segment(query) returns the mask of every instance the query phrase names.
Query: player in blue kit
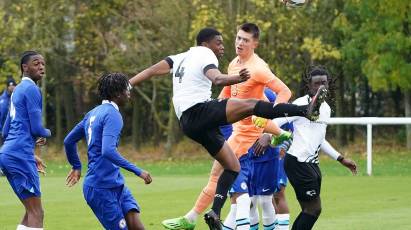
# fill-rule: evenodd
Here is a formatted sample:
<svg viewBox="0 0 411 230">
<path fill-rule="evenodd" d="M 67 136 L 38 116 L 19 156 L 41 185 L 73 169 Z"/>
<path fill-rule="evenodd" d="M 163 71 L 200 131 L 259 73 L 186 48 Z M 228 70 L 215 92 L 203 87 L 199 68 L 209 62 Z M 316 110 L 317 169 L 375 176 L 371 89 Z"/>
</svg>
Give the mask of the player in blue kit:
<svg viewBox="0 0 411 230">
<path fill-rule="evenodd" d="M 20 66 L 22 74 L 22 81 L 15 89 L 11 97 L 10 108 L 4 125 L 3 132 L 4 143 L 0 150 L 0 167 L 7 178 L 13 190 L 25 207 L 25 213 L 21 222 L 17 227 L 17 230 L 38 230 L 43 229 L 43 218 L 44 214 L 41 201 L 40 181 L 38 171 L 39 167 L 43 167 L 41 161 L 35 157 L 34 150 L 37 138 L 42 137 L 46 138 L 51 136 L 51 132 L 42 126 L 42 97 L 40 89 L 36 84 L 45 74 L 45 62 L 42 55 L 34 51 L 25 51 L 21 57 Z"/>
<path fill-rule="evenodd" d="M 271 140 L 271 147 L 269 147 L 265 150 L 263 155 L 259 155 L 252 158 L 254 163 L 254 170 L 252 176 L 251 183 L 253 199 L 253 204 L 259 204 L 262 209 L 262 217 L 264 229 L 270 229 L 274 227 L 279 230 L 288 229 L 289 223 L 289 211 L 285 195 L 285 190 L 288 180 L 284 170 L 284 162 L 283 158 L 285 153 L 281 150 L 287 149 L 290 144 L 291 133 L 289 131 L 286 135 L 282 135 L 282 137 L 277 137 Z M 250 213 L 251 229 L 258 229 L 258 213 L 255 205 L 254 205 Z M 270 89 L 265 89 L 265 94 L 269 101 L 275 101 L 276 96 Z M 293 127 L 291 123 L 288 123 L 281 126 L 281 130 L 293 131 Z M 259 139 L 263 144 L 272 138 L 267 139 L 266 134 Z M 254 151 L 248 152 L 254 155 Z"/>
<path fill-rule="evenodd" d="M 81 163 L 78 156 L 76 145 L 83 137 L 86 139 L 88 147 L 88 168 L 83 187 L 83 194 L 86 201 L 104 228 L 112 230 L 121 229 L 135 229 L 142 230 L 144 227 L 139 217 L 140 208 L 129 190 L 124 184 L 124 180 L 123 176 L 120 172 L 120 167 L 133 173 L 143 179 L 146 184 L 150 184 L 152 181 L 150 174 L 127 161 L 117 150 L 120 135 L 123 125 L 123 121 L 118 106 L 122 106 L 130 99 L 130 89 L 127 77 L 123 74 L 119 73 L 111 73 L 103 75 L 99 80 L 98 87 L 99 94 L 102 100 L 102 104 L 96 107 L 85 115 L 84 119 L 74 127 L 72 131 L 65 137 L 64 144 L 66 153 L 69 163 L 73 166 L 67 177 L 66 184 L 70 187 L 74 185 L 79 181 L 81 174 Z"/>
</svg>

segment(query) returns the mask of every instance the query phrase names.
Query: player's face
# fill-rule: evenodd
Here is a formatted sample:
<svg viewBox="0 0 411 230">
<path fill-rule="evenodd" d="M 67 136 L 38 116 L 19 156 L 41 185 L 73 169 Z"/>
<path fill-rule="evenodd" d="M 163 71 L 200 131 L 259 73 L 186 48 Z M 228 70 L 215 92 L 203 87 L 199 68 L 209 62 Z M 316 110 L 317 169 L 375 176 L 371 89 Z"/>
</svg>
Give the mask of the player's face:
<svg viewBox="0 0 411 230">
<path fill-rule="evenodd" d="M 35 56 L 31 56 L 27 63 L 22 65 L 24 73 L 31 77 L 34 81 L 37 81 L 42 79 L 45 74 L 45 61 L 42 55 L 33 55 Z"/>
<path fill-rule="evenodd" d="M 324 85 L 328 90 L 328 79 L 326 75 L 318 75 L 316 76 L 312 76 L 311 81 L 308 85 L 309 90 L 309 94 L 310 96 L 314 96 L 316 93 L 318 89 L 321 85 Z"/>
<path fill-rule="evenodd" d="M 235 43 L 236 50 L 236 54 L 239 56 L 247 56 L 253 53 L 255 48 L 257 48 L 258 44 L 258 40 L 254 38 L 252 33 L 249 33 L 242 30 L 239 30 L 237 33 Z"/>
<path fill-rule="evenodd" d="M 128 89 L 124 90 L 119 96 L 118 105 L 121 106 L 125 105 L 129 100 L 130 98 L 130 90 Z"/>
<path fill-rule="evenodd" d="M 7 91 L 10 93 L 12 93 L 14 91 L 15 87 L 15 85 L 11 85 L 7 87 Z"/>
<path fill-rule="evenodd" d="M 221 35 L 216 35 L 214 38 L 207 43 L 207 47 L 211 49 L 217 57 L 217 58 L 221 58 L 224 54 L 224 50 L 223 39 Z"/>
</svg>

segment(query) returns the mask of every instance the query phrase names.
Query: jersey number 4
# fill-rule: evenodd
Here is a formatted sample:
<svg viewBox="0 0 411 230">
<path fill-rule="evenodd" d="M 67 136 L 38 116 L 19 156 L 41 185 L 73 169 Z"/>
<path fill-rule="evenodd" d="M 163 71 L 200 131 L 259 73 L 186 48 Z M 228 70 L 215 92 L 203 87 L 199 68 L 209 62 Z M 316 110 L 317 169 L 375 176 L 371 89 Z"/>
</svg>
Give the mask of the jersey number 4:
<svg viewBox="0 0 411 230">
<path fill-rule="evenodd" d="M 183 77 L 185 72 L 184 71 L 185 68 L 181 66 L 184 61 L 184 58 L 179 65 L 175 73 L 175 77 L 178 78 L 179 78 L 179 83 L 182 83 L 182 77 Z"/>
</svg>

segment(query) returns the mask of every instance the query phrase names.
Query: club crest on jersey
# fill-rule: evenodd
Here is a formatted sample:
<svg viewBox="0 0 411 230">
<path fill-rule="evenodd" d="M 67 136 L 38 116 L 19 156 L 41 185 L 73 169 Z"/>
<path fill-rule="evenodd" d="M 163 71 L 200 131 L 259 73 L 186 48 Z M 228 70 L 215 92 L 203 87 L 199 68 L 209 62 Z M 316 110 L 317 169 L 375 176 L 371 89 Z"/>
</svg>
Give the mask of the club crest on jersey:
<svg viewBox="0 0 411 230">
<path fill-rule="evenodd" d="M 244 190 L 248 189 L 247 188 L 247 184 L 244 182 L 241 183 L 241 188 Z"/>
<path fill-rule="evenodd" d="M 124 218 L 120 220 L 118 226 L 119 224 L 119 228 L 121 229 L 125 229 L 127 227 L 125 219 Z"/>
</svg>

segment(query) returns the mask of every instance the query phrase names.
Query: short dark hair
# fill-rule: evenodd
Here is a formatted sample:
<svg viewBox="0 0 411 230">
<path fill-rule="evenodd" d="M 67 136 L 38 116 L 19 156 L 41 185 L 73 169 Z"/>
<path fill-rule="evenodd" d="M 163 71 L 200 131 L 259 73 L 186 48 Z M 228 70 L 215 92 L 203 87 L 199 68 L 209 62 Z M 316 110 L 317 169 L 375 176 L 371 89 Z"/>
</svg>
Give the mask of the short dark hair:
<svg viewBox="0 0 411 230">
<path fill-rule="evenodd" d="M 204 29 L 200 30 L 196 37 L 196 41 L 198 46 L 200 46 L 202 42 L 208 42 L 214 38 L 216 36 L 218 36 L 222 34 L 218 31 L 216 29 L 207 27 L 208 28 L 202 28 Z"/>
<path fill-rule="evenodd" d="M 252 23 L 245 23 L 239 26 L 239 30 L 242 30 L 248 33 L 250 33 L 252 34 L 254 39 L 259 39 L 260 34 L 260 30 L 258 26 L 256 24 Z"/>
<path fill-rule="evenodd" d="M 121 94 L 123 91 L 128 89 L 129 85 L 129 81 L 126 75 L 122 73 L 118 73 L 117 72 L 113 73 L 107 73 L 102 75 L 98 81 L 98 91 L 99 95 L 102 100 L 111 100 Z"/>
<path fill-rule="evenodd" d="M 309 67 L 307 73 L 306 72 L 306 77 L 307 83 L 311 82 L 313 76 L 318 76 L 323 75 L 327 76 L 327 80 L 330 80 L 331 77 L 326 67 L 318 65 L 314 65 Z"/>
<path fill-rule="evenodd" d="M 22 55 L 21 54 L 20 65 L 21 72 L 23 75 L 23 69 L 22 65 L 27 63 L 30 59 L 30 57 L 37 55 L 39 55 L 39 53 L 35 51 L 30 50 L 28 51 L 24 51 Z"/>
</svg>

